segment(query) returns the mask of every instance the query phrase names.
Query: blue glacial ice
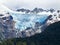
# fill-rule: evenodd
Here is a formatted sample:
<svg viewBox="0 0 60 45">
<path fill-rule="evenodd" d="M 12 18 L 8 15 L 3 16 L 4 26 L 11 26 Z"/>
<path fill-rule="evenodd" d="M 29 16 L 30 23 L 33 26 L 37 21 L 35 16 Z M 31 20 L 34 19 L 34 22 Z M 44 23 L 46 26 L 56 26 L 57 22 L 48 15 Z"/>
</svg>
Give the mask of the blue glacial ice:
<svg viewBox="0 0 60 45">
<path fill-rule="evenodd" d="M 20 31 L 24 30 L 29 27 L 35 28 L 34 27 L 36 22 L 38 22 L 42 24 L 43 24 L 43 21 L 44 23 L 48 16 L 48 15 L 44 14 L 46 15 L 42 15 L 32 14 L 14 14 L 14 12 L 11 16 L 13 17 L 13 19 L 16 23 L 15 24 L 15 28 L 20 30 Z"/>
</svg>

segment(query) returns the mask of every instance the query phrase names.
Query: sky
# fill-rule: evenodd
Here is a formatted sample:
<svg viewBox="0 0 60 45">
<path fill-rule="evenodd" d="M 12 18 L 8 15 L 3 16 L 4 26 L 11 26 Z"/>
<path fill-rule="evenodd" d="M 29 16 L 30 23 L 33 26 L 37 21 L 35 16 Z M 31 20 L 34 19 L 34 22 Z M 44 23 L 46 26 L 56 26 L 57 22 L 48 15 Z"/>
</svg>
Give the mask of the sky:
<svg viewBox="0 0 60 45">
<path fill-rule="evenodd" d="M 48 9 L 52 8 L 56 9 L 60 9 L 60 0 L 0 0 L 0 4 L 1 3 L 5 5 L 9 8 L 14 10 L 17 9 L 22 8 L 31 9 L 31 10 L 36 7 L 39 8 Z"/>
</svg>

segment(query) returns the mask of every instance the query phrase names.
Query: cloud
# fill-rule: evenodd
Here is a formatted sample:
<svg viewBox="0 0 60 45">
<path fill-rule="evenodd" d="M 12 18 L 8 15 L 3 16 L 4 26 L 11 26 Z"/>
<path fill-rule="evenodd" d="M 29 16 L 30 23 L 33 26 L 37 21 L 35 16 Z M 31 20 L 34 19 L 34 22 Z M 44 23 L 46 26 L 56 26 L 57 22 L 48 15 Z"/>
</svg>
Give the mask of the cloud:
<svg viewBox="0 0 60 45">
<path fill-rule="evenodd" d="M 46 8 L 51 8 L 60 9 L 60 8 L 59 4 L 60 6 L 60 0 L 0 0 L 0 2 L 7 6 L 8 7 L 12 9 L 21 8 L 34 9 L 32 8 L 38 7 L 48 9 Z"/>
</svg>

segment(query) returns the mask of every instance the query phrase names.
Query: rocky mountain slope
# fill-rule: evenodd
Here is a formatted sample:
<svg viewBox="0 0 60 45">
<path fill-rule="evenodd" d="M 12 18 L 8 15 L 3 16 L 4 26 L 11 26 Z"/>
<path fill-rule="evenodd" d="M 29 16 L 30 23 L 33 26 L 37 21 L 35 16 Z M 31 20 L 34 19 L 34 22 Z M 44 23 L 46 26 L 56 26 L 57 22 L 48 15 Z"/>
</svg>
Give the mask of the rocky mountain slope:
<svg viewBox="0 0 60 45">
<path fill-rule="evenodd" d="M 49 25 L 58 21 L 60 21 L 60 11 L 59 10 L 57 11 L 53 10 L 55 9 L 45 10 L 40 8 L 36 8 L 31 11 L 30 10 L 22 9 L 18 9 L 17 11 L 13 11 L 3 5 L 1 5 L 0 10 L 0 31 L 2 36 L 3 34 L 2 38 L 0 35 L 1 40 L 3 37 L 4 39 L 15 38 L 24 37 L 22 38 L 27 37 L 29 37 L 38 33 L 42 33 L 40 32 L 44 31 L 45 28 Z M 23 13 L 27 11 L 27 12 L 31 12 L 29 13 Z M 50 12 L 50 13 L 49 14 L 49 12 Z"/>
</svg>

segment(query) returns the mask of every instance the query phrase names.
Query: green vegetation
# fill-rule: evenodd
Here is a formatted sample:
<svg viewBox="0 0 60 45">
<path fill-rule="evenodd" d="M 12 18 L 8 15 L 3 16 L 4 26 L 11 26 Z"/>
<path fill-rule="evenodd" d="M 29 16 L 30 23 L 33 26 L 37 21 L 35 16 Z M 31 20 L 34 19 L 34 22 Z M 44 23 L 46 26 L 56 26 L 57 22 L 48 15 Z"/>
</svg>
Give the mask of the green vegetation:
<svg viewBox="0 0 60 45">
<path fill-rule="evenodd" d="M 2 41 L 2 43 L 0 43 L 0 45 L 60 45 L 60 22 L 55 22 L 57 23 L 52 24 L 45 29 L 46 30 L 41 33 L 42 34 L 37 34 L 28 38 L 29 37 L 24 38 L 20 38 L 5 40 L 7 41 Z M 16 43 L 15 44 L 15 42 L 16 42 Z"/>
</svg>

